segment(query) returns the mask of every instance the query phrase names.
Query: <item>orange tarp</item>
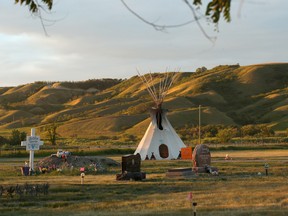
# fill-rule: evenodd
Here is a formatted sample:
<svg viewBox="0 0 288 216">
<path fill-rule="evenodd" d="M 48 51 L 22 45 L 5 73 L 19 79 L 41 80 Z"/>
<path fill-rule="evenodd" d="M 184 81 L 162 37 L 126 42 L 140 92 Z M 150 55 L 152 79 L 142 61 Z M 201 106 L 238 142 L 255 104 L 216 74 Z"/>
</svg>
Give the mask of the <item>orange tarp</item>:
<svg viewBox="0 0 288 216">
<path fill-rule="evenodd" d="M 181 158 L 184 160 L 191 160 L 192 158 L 192 147 L 184 147 L 186 148 L 181 148 Z"/>
</svg>

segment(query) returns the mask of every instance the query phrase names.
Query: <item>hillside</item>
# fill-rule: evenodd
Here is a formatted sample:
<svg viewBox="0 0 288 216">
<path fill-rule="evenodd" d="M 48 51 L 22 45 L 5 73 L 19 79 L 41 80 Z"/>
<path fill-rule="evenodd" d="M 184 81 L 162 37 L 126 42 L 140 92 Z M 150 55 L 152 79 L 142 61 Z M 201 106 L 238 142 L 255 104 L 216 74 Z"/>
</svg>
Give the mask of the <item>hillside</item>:
<svg viewBox="0 0 288 216">
<path fill-rule="evenodd" d="M 30 127 L 41 127 L 54 122 L 62 124 L 57 130 L 62 137 L 86 137 L 95 138 L 99 136 L 112 136 L 125 133 L 139 136 L 143 136 L 145 130 L 149 123 L 149 109 L 153 104 L 145 86 L 138 77 L 134 76 L 126 80 L 107 79 L 99 80 L 92 80 L 81 82 L 54 82 L 48 83 L 40 82 L 14 87 L 0 88 L 0 130 L 16 128 L 24 128 L 28 131 Z M 202 124 L 222 124 L 229 125 L 266 124 L 278 130 L 286 129 L 288 125 L 288 63 L 276 64 L 266 64 L 245 66 L 233 65 L 219 66 L 204 72 L 179 72 L 175 81 L 170 89 L 163 106 L 169 110 L 168 116 L 173 126 L 177 128 L 187 125 L 198 125 L 198 106 L 202 105 Z M 159 84 L 159 79 L 163 74 L 153 73 L 154 81 Z"/>
</svg>

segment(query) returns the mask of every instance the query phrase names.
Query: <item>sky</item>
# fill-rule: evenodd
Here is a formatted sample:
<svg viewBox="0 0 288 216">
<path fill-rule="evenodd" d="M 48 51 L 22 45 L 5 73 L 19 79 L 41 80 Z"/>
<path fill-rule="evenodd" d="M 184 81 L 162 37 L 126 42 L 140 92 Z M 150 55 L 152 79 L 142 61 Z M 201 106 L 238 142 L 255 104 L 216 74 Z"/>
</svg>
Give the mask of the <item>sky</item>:
<svg viewBox="0 0 288 216">
<path fill-rule="evenodd" d="M 288 0 L 232 0 L 231 11 L 231 22 L 220 21 L 217 32 L 215 26 L 202 18 L 200 22 L 206 33 L 218 37 L 214 45 L 205 37 L 195 22 L 185 26 L 158 31 L 130 13 L 120 0 L 55 0 L 52 12 L 48 13 L 42 12 L 48 35 L 46 37 L 39 19 L 31 15 L 27 7 L 14 4 L 14 0 L 2 0 L 0 4 L 0 87 L 21 85 L 38 81 L 84 81 L 90 79 L 112 78 L 123 79 L 137 75 L 137 69 L 143 74 L 150 72 L 161 72 L 177 70 L 193 72 L 198 68 L 204 66 L 209 69 L 219 65 L 241 64 L 240 66 L 274 62 L 287 62 L 288 52 Z M 145 19 L 160 25 L 171 25 L 183 23 L 193 19 L 192 13 L 182 0 L 125 0 L 126 4 Z M 207 1 L 204 0 L 203 6 L 207 6 Z"/>
</svg>

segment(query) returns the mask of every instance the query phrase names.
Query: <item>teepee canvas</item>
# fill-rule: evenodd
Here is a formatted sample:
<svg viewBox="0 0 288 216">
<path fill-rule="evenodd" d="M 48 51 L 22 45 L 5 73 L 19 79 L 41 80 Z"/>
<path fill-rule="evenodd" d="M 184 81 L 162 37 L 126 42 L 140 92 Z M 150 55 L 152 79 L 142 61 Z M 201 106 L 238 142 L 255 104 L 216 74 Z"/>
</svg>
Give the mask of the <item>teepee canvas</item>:
<svg viewBox="0 0 288 216">
<path fill-rule="evenodd" d="M 146 86 L 149 93 L 152 97 L 155 103 L 156 107 L 152 108 L 150 111 L 151 122 L 148 127 L 134 154 L 140 153 L 142 160 L 149 159 L 154 159 L 158 160 L 167 159 L 177 159 L 181 150 L 181 148 L 186 147 L 185 145 L 175 131 L 169 121 L 166 114 L 168 110 L 162 109 L 162 104 L 167 93 L 169 89 L 172 84 L 176 74 L 172 74 L 166 73 L 165 77 L 161 80 L 157 87 L 153 83 L 153 79 L 151 73 L 149 78 L 139 75 L 143 82 Z"/>
</svg>

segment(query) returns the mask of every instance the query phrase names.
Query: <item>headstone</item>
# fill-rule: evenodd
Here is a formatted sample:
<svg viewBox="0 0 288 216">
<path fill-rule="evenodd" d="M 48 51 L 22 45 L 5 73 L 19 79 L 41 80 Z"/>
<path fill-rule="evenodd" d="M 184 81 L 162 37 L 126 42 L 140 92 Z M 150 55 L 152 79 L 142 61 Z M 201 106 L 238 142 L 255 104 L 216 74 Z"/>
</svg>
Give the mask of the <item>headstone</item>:
<svg viewBox="0 0 288 216">
<path fill-rule="evenodd" d="M 131 180 L 129 179 L 137 180 L 141 180 L 146 178 L 146 173 L 142 172 L 141 171 L 140 166 L 141 168 L 141 157 L 139 153 L 135 155 L 128 155 L 122 156 L 122 173 L 116 175 L 116 180 Z"/>
<path fill-rule="evenodd" d="M 137 156 L 139 155 L 125 155 L 127 156 L 122 156 L 122 173 L 125 172 L 140 172 L 141 160 L 142 159 Z"/>
<path fill-rule="evenodd" d="M 213 175 L 218 175 L 218 170 L 216 167 L 212 167 L 211 164 L 211 156 L 210 151 L 208 146 L 203 144 L 198 144 L 194 149 L 192 157 L 193 157 L 193 171 L 196 173 L 209 173 Z"/>
<path fill-rule="evenodd" d="M 193 162 L 194 166 L 199 167 L 203 167 L 212 165 L 211 164 L 211 156 L 210 151 L 208 146 L 203 144 L 202 144 L 195 146 L 193 153 Z"/>
<path fill-rule="evenodd" d="M 40 140 L 40 136 L 36 136 L 35 133 L 35 128 L 31 128 L 31 136 L 27 136 L 26 141 L 23 141 L 21 142 L 21 146 L 26 146 L 26 150 L 29 151 L 30 151 L 29 162 L 30 171 L 33 172 L 34 170 L 34 152 L 35 150 L 39 150 L 41 145 L 43 145 L 43 141 Z"/>
</svg>

